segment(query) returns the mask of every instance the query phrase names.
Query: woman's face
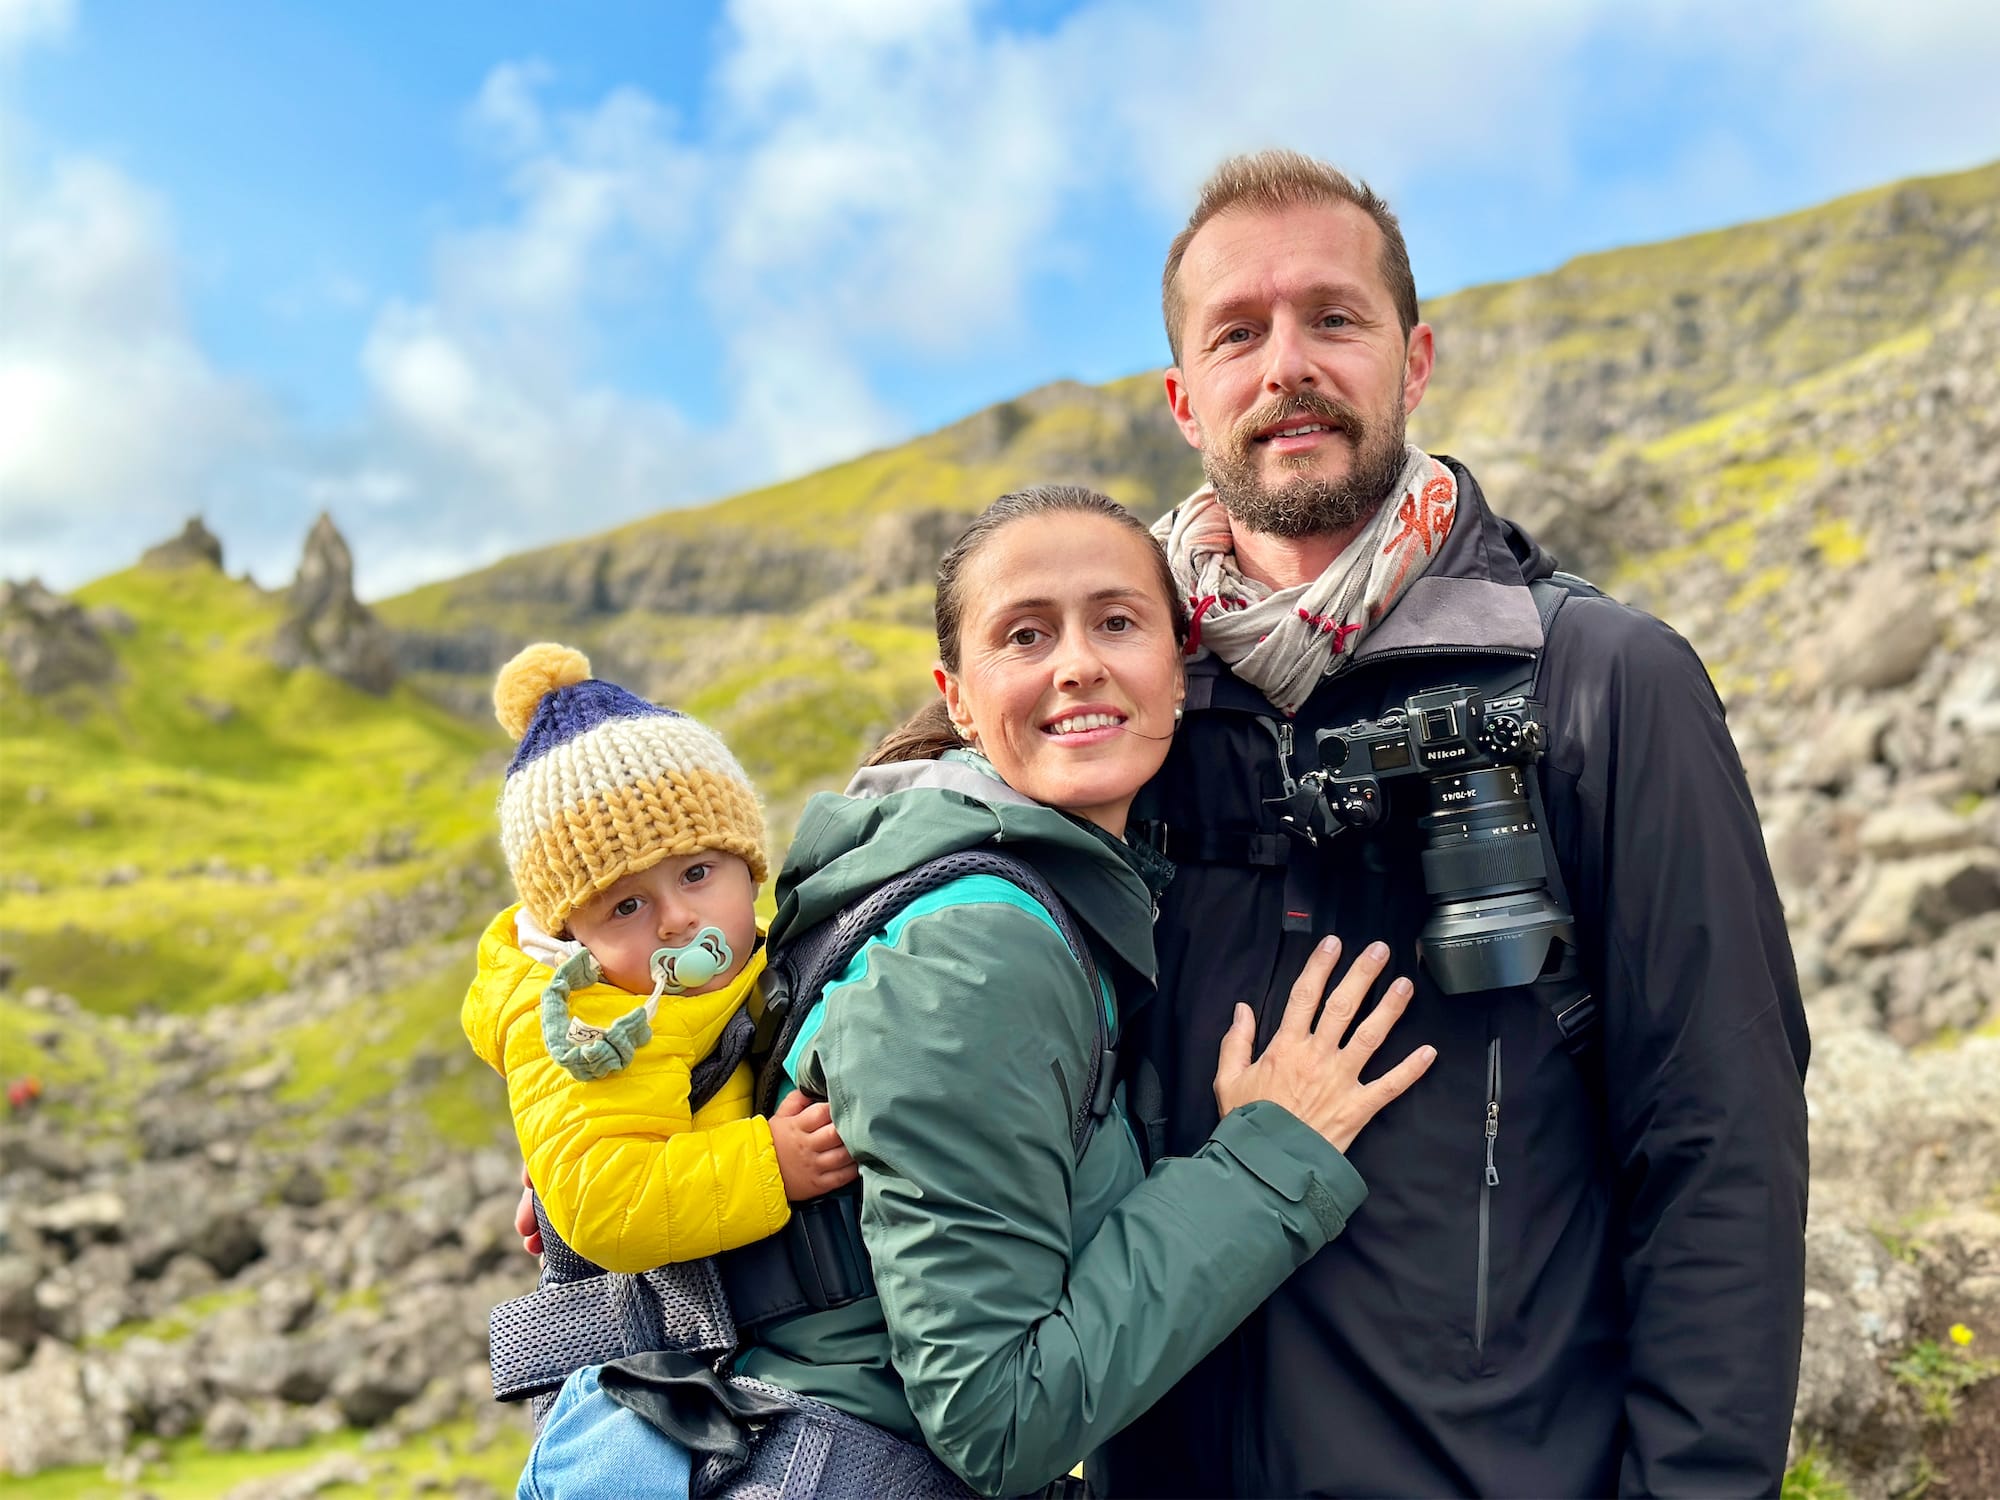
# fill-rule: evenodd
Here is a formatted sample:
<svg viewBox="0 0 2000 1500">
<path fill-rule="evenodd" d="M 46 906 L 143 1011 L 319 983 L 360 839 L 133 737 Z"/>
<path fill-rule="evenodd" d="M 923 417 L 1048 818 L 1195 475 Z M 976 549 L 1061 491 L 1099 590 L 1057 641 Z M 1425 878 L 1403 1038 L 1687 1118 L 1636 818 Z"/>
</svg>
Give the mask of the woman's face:
<svg viewBox="0 0 2000 1500">
<path fill-rule="evenodd" d="M 1109 518 L 1076 512 L 1019 518 L 999 529 L 967 561 L 961 574 L 960 672 L 935 671 L 953 720 L 1014 790 L 1122 835 L 1131 799 L 1165 760 L 1183 687 L 1181 656 L 1150 540 Z"/>
</svg>

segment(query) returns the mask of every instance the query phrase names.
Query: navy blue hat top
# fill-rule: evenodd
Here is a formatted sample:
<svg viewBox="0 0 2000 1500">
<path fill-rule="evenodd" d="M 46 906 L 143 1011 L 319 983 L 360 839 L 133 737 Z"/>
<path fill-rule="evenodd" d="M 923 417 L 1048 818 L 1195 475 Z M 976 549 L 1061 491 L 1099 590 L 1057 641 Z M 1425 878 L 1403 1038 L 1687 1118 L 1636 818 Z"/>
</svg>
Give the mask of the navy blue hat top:
<svg viewBox="0 0 2000 1500">
<path fill-rule="evenodd" d="M 546 694 L 541 700 L 509 766 L 508 775 L 575 738 L 611 720 L 663 716 L 673 718 L 686 717 L 675 710 L 650 703 L 618 685 L 593 678 L 561 687 Z"/>
</svg>

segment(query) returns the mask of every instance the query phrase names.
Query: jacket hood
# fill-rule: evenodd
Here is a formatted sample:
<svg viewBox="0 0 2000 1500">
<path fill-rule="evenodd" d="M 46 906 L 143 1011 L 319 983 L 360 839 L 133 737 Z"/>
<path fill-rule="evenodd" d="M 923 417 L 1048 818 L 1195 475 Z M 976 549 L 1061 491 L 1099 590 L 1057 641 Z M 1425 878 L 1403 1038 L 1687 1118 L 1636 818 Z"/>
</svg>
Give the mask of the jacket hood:
<svg viewBox="0 0 2000 1500">
<path fill-rule="evenodd" d="M 1060 812 L 1032 801 L 967 761 L 945 760 L 912 762 L 863 772 L 845 795 L 821 794 L 809 801 L 777 884 L 778 910 L 771 929 L 773 943 L 824 920 L 894 876 L 943 855 L 989 845 L 1029 862 L 1055 889 L 1077 920 L 1129 967 L 1150 982 L 1155 977 L 1151 895 L 1131 864 L 1104 840 Z"/>
</svg>

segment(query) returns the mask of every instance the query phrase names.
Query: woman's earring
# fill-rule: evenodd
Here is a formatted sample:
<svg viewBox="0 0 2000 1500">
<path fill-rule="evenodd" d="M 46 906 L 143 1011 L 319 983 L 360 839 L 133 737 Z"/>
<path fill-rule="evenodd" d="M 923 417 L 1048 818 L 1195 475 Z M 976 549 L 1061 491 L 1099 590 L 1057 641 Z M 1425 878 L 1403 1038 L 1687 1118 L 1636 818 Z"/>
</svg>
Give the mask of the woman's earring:
<svg viewBox="0 0 2000 1500">
<path fill-rule="evenodd" d="M 953 727 L 955 732 L 961 740 L 969 741 L 971 737 L 971 731 L 965 724 L 954 723 Z"/>
<path fill-rule="evenodd" d="M 1174 708 L 1173 717 L 1174 722 L 1177 726 L 1183 721 L 1184 715 L 1184 705 L 1177 703 Z"/>
</svg>

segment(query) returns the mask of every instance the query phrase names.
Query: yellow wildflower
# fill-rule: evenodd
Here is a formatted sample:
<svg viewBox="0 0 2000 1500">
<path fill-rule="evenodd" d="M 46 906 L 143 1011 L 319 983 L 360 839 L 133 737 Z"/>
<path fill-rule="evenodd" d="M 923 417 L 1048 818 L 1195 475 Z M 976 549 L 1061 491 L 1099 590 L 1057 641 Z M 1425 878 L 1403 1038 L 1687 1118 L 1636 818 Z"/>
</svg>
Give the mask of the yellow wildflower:
<svg viewBox="0 0 2000 1500">
<path fill-rule="evenodd" d="M 1949 1337 L 1953 1343 L 1962 1347 L 1968 1346 L 1973 1342 L 1975 1335 L 1972 1329 L 1961 1323 L 1954 1323 L 1948 1331 Z"/>
</svg>

